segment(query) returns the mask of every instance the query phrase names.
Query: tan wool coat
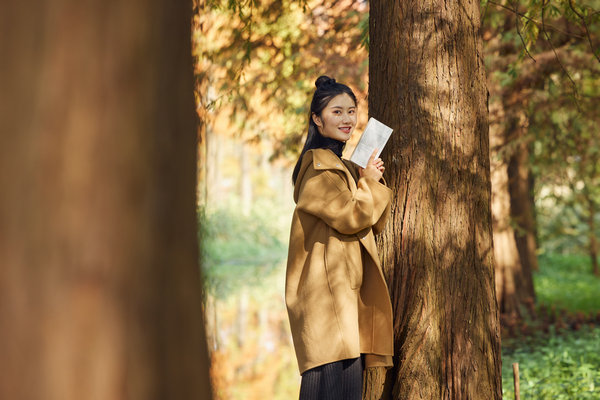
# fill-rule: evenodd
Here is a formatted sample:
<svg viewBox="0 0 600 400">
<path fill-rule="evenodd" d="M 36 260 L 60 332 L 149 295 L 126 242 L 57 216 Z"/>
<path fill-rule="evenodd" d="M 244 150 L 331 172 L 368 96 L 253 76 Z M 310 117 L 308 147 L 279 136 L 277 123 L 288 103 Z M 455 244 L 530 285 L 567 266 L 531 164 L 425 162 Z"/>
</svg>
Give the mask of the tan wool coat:
<svg viewBox="0 0 600 400">
<path fill-rule="evenodd" d="M 390 211 L 391 190 L 381 183 L 369 178 L 358 178 L 357 169 L 348 161 L 342 161 L 329 149 L 315 149 L 305 152 L 295 186 L 294 199 L 297 204 L 293 215 L 287 266 L 285 297 L 300 373 L 320 365 L 340 360 L 359 357 L 361 353 L 365 354 L 366 367 L 392 366 L 393 344 L 392 308 L 377 252 L 374 234 L 382 230 Z"/>
</svg>

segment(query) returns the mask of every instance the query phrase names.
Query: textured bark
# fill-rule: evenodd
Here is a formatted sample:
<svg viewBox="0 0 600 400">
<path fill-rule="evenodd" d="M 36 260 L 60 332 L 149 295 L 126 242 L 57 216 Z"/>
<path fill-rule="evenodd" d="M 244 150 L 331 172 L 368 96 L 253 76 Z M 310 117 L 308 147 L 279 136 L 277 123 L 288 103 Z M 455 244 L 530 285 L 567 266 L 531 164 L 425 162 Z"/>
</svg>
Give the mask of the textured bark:
<svg viewBox="0 0 600 400">
<path fill-rule="evenodd" d="M 480 31 L 480 11 L 478 1 L 378 1 L 370 2 L 369 112 L 372 116 L 393 127 L 395 131 L 383 154 L 386 165 L 386 178 L 395 194 L 390 221 L 380 238 L 380 249 L 391 293 L 395 316 L 395 368 L 389 375 L 393 382 L 390 396 L 395 399 L 501 399 L 500 342 L 494 283 L 490 187 L 488 125 L 485 78 Z"/>
<path fill-rule="evenodd" d="M 363 391 L 362 398 L 366 400 L 373 400 L 380 399 L 384 392 L 384 388 L 386 381 L 386 368 L 382 367 L 372 367 L 365 370 L 363 377 Z"/>
<path fill-rule="evenodd" d="M 191 4 L 183 1 L 46 0 L 33 3 L 10 0 L 0 13 L 2 76 L 12 78 L 2 86 L 0 152 L 0 317 L 2 373 L 0 377 L 0 399 L 210 399 L 198 263 L 195 205 L 195 125 L 190 34 Z"/>
</svg>

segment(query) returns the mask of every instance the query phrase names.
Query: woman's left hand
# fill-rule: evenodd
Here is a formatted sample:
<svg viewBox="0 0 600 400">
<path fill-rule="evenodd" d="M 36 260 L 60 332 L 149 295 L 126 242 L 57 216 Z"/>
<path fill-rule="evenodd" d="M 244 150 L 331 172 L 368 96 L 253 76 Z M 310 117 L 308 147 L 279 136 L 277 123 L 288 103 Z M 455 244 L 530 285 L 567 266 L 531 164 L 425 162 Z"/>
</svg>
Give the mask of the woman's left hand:
<svg viewBox="0 0 600 400">
<path fill-rule="evenodd" d="M 375 158 L 378 150 L 375 149 L 370 158 L 367 164 L 366 168 L 359 168 L 359 172 L 361 177 L 365 176 L 372 178 L 376 180 L 380 180 L 385 169 L 383 161 L 379 158 Z"/>
</svg>

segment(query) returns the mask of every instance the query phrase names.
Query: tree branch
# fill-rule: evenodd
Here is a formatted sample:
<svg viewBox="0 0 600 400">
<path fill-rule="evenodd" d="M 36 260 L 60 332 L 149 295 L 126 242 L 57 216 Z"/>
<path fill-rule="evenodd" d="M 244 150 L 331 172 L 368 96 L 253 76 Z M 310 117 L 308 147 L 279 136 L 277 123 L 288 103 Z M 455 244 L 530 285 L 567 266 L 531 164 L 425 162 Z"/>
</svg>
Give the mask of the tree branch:
<svg viewBox="0 0 600 400">
<path fill-rule="evenodd" d="M 600 57 L 594 50 L 594 48 L 590 33 L 589 32 L 587 24 L 585 17 L 576 10 L 572 0 L 568 1 L 569 6 L 574 13 L 581 19 L 589 45 L 593 55 L 594 55 L 596 59 L 600 62 Z"/>
<path fill-rule="evenodd" d="M 515 22 L 517 33 L 519 37 L 520 38 L 526 53 L 533 61 L 534 62 L 536 62 L 535 58 L 531 55 L 529 51 L 522 35 L 519 28 L 519 18 L 516 18 L 516 22 Z M 512 10 L 517 16 L 518 14 L 517 5 L 513 4 L 515 3 L 511 1 L 511 5 L 512 3 L 514 6 L 514 10 Z"/>
<path fill-rule="evenodd" d="M 496 2 L 492 0 L 488 0 L 488 3 L 492 4 L 501 8 L 509 11 L 522 18 L 534 23 L 539 26 L 541 23 L 535 19 L 528 16 L 523 13 L 519 12 L 516 7 L 513 9 L 502 4 Z M 563 34 L 570 37 L 574 37 L 580 39 L 584 39 L 585 36 L 576 34 L 569 32 L 567 32 L 555 26 L 551 25 L 547 25 L 547 27 L 555 31 Z"/>
<path fill-rule="evenodd" d="M 578 110 L 581 111 L 581 108 L 579 102 L 579 92 L 576 84 L 570 74 L 565 67 L 557 53 L 555 48 L 551 41 L 549 36 L 545 28 L 545 20 L 544 13 L 546 5 L 548 0 L 542 0 L 542 5 L 541 14 L 542 22 L 541 29 L 544 36 L 546 40 L 550 46 L 561 68 L 572 84 L 575 96 L 575 100 Z"/>
</svg>

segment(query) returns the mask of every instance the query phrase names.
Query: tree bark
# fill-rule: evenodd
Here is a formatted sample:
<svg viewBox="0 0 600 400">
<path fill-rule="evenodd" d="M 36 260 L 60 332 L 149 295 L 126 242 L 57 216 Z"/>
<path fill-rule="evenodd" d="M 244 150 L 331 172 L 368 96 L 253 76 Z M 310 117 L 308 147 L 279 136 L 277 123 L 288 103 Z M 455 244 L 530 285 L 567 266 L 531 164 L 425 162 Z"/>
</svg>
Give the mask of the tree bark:
<svg viewBox="0 0 600 400">
<path fill-rule="evenodd" d="M 372 116 L 393 127 L 395 131 L 383 154 L 386 165 L 386 178 L 394 193 L 390 222 L 380 237 L 380 250 L 391 294 L 395 317 L 395 368 L 388 374 L 392 382 L 391 398 L 399 399 L 501 399 L 500 340 L 494 282 L 490 187 L 488 121 L 480 23 L 479 3 L 473 0 L 460 2 L 378 1 L 370 2 L 369 111 Z"/>
<path fill-rule="evenodd" d="M 202 310 L 196 229 L 195 174 L 196 142 L 190 38 L 191 3 L 159 0 L 124 2 L 109 0 L 47 0 L 38 2 L 9 1 L 0 15 L 2 66 L 1 77 L 11 79 L 2 85 L 0 154 L 0 328 L 3 338 L 0 348 L 3 369 L 0 378 L 0 398 L 63 400 L 93 398 L 106 399 L 210 399 Z"/>
</svg>

